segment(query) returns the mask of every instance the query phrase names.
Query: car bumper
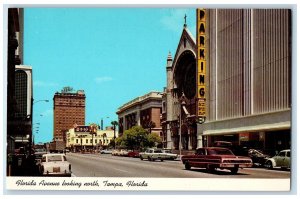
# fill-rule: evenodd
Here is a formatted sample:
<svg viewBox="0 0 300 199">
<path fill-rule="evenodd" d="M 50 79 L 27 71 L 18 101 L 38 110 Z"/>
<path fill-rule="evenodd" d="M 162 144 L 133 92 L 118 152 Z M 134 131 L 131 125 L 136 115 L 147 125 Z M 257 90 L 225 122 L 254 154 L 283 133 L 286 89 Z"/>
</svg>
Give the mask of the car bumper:
<svg viewBox="0 0 300 199">
<path fill-rule="evenodd" d="M 229 164 L 220 164 L 220 166 L 218 167 L 223 168 L 236 168 L 234 167 L 243 168 L 248 168 L 253 166 L 253 164 L 251 163 L 238 164 L 234 164 L 233 163 Z"/>
</svg>

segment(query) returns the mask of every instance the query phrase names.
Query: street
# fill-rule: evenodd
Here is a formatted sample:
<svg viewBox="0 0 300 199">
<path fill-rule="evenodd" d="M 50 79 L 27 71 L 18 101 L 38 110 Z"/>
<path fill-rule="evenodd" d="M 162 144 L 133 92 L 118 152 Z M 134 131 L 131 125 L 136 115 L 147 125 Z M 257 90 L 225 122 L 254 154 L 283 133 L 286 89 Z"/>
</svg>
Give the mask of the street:
<svg viewBox="0 0 300 199">
<path fill-rule="evenodd" d="M 138 158 L 121 157 L 108 154 L 89 154 L 71 153 L 67 153 L 67 160 L 72 164 L 72 176 L 77 177 L 136 177 L 179 178 L 290 178 L 290 171 L 275 170 L 268 170 L 264 168 L 248 168 L 239 170 L 238 174 L 232 175 L 228 170 L 218 170 L 213 173 L 209 173 L 204 169 L 193 168 L 190 170 L 185 170 L 181 161 L 167 161 L 159 162 L 161 161 L 150 162 L 147 160 L 141 160 Z"/>
</svg>

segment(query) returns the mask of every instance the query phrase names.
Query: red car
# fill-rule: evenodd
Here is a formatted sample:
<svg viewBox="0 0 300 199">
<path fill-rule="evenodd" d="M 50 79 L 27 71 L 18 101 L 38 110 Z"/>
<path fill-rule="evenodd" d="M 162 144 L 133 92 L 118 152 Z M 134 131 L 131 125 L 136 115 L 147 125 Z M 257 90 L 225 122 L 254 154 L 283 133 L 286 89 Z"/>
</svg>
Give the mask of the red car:
<svg viewBox="0 0 300 199">
<path fill-rule="evenodd" d="M 129 151 L 128 153 L 128 157 L 139 158 L 139 151 Z"/>
<path fill-rule="evenodd" d="M 240 168 L 252 167 L 252 162 L 251 158 L 247 157 L 239 156 L 235 156 L 232 152 L 232 151 L 226 148 L 216 147 L 206 147 L 202 148 L 197 149 L 195 154 L 193 155 L 187 155 L 182 157 L 182 161 L 185 166 L 185 167 L 188 171 L 191 167 L 205 168 L 209 171 L 213 171 L 218 168 L 221 169 L 227 169 L 231 171 L 231 173 L 236 174 Z"/>
</svg>

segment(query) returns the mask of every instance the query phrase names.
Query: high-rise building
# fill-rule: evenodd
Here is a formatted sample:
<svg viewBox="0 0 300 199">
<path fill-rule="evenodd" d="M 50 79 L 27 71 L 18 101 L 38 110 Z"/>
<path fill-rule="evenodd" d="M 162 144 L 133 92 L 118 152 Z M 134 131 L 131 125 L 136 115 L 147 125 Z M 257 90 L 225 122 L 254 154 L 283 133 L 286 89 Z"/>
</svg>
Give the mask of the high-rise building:
<svg viewBox="0 0 300 199">
<path fill-rule="evenodd" d="M 30 66 L 20 65 L 16 65 L 15 78 L 15 96 L 17 103 L 17 110 L 14 115 L 18 118 L 24 118 L 31 115 L 31 109 L 32 91 L 32 67 Z"/>
<path fill-rule="evenodd" d="M 65 141 L 65 133 L 70 129 L 74 127 L 74 125 L 85 125 L 85 98 L 86 98 L 85 94 L 83 90 L 79 90 L 76 92 L 74 92 L 70 89 L 63 89 L 60 93 L 56 92 L 53 99 L 54 103 L 54 126 L 53 139 L 56 140 L 60 140 Z"/>
</svg>

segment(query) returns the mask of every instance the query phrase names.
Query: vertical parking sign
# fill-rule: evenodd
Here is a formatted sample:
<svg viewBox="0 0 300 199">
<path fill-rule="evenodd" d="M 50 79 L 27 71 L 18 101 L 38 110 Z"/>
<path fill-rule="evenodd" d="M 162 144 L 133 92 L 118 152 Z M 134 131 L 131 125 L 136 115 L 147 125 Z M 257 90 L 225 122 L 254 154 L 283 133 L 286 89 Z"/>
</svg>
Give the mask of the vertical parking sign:
<svg viewBox="0 0 300 199">
<path fill-rule="evenodd" d="M 198 103 L 197 110 L 197 114 L 198 118 L 202 121 L 202 118 L 205 118 L 206 114 L 206 87 L 205 83 L 206 77 L 206 46 L 205 42 L 206 42 L 205 38 L 206 28 L 206 10 L 204 9 L 197 9 L 197 32 L 196 30 L 197 38 L 197 89 L 197 99 Z"/>
</svg>

